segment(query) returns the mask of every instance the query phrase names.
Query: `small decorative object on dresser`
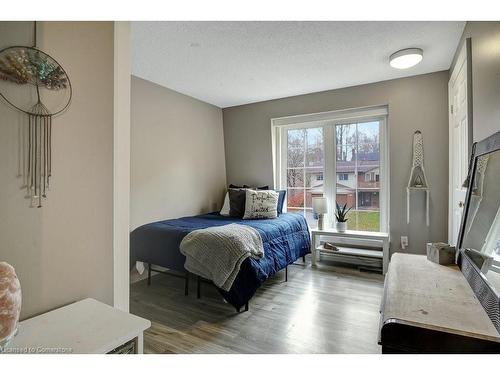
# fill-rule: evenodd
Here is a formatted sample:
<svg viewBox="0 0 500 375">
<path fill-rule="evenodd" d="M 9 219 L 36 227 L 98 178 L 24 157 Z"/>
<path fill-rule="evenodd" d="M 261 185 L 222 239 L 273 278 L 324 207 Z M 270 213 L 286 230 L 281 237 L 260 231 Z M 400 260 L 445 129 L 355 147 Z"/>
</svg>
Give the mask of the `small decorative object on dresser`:
<svg viewBox="0 0 500 375">
<path fill-rule="evenodd" d="M 5 262 L 0 262 L 0 353 L 5 348 L 17 332 L 22 299 L 21 292 L 21 287 L 14 269 L 12 266 Z"/>
<path fill-rule="evenodd" d="M 347 208 L 347 203 L 342 206 L 337 203 L 336 204 L 336 211 L 335 215 L 337 222 L 336 227 L 337 225 L 337 230 L 340 232 L 345 232 L 347 229 L 347 214 L 351 209 L 353 207 Z"/>
<path fill-rule="evenodd" d="M 318 229 L 321 229 L 320 230 L 324 229 L 324 214 L 328 213 L 327 204 L 327 199 L 324 197 L 316 197 L 314 198 L 313 199 L 313 210 L 318 216 Z"/>
<path fill-rule="evenodd" d="M 437 243 L 427 243 L 427 259 L 435 263 L 442 265 L 450 265 L 455 264 L 455 247 L 450 245 L 446 243 L 439 242 Z"/>
</svg>

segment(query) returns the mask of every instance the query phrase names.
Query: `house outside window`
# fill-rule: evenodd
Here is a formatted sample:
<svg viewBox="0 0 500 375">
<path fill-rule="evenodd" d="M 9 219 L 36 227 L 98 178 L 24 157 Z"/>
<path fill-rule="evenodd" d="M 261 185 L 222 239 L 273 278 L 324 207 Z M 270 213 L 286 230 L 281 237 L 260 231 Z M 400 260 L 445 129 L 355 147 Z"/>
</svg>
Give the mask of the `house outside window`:
<svg viewBox="0 0 500 375">
<path fill-rule="evenodd" d="M 377 107 L 350 111 L 339 111 L 277 119 L 272 119 L 273 133 L 273 151 L 275 182 L 275 187 L 287 190 L 287 211 L 303 213 L 312 229 L 318 225 L 312 209 L 312 199 L 317 196 L 327 196 L 329 205 L 328 224 L 334 226 L 334 216 L 335 202 L 352 207 L 348 217 L 348 229 L 366 231 L 388 231 L 388 177 L 387 122 L 387 107 Z"/>
</svg>

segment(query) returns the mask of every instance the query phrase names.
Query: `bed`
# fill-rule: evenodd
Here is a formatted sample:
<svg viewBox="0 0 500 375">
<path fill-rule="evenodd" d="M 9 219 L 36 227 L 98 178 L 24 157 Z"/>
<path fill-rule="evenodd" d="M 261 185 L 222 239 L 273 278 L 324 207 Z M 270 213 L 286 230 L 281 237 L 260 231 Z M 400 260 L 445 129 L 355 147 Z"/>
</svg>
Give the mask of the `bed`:
<svg viewBox="0 0 500 375">
<path fill-rule="evenodd" d="M 243 262 L 239 272 L 231 288 L 228 292 L 218 289 L 224 298 L 238 310 L 243 306 L 248 306 L 249 301 L 263 282 L 298 259 L 310 253 L 310 235 L 306 220 L 302 215 L 295 213 L 283 213 L 274 219 L 246 220 L 223 216 L 217 213 L 201 215 L 161 221 L 147 224 L 137 228 L 131 233 L 130 244 L 130 253 L 131 267 L 138 261 L 163 267 L 186 274 L 187 280 L 189 279 L 184 266 L 185 258 L 180 252 L 179 246 L 183 238 L 193 230 L 236 223 L 250 226 L 256 229 L 262 237 L 264 248 L 264 257 L 258 260 L 250 257 Z"/>
</svg>

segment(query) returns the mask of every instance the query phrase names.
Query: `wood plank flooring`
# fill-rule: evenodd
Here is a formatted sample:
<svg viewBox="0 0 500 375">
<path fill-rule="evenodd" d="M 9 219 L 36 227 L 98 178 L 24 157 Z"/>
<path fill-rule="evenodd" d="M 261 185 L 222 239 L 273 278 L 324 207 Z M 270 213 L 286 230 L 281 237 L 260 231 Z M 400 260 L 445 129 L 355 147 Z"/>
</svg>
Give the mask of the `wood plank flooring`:
<svg viewBox="0 0 500 375">
<path fill-rule="evenodd" d="M 131 285 L 130 312 L 151 320 L 153 325 L 144 335 L 144 353 L 380 353 L 380 348 L 377 344 L 380 302 L 383 291 L 383 275 L 361 272 L 354 269 L 334 267 L 323 262 L 316 268 L 311 268 L 309 258 L 304 265 L 301 260 L 288 268 L 288 282 L 284 283 L 284 271 L 267 281 L 250 302 L 249 312 L 237 313 L 232 306 L 224 302 L 213 286 L 202 283 L 202 299 L 196 299 L 196 284 L 194 280 L 190 283 L 190 295 L 185 298 L 183 279 L 162 275 L 153 276 L 151 287 L 143 280 Z"/>
</svg>

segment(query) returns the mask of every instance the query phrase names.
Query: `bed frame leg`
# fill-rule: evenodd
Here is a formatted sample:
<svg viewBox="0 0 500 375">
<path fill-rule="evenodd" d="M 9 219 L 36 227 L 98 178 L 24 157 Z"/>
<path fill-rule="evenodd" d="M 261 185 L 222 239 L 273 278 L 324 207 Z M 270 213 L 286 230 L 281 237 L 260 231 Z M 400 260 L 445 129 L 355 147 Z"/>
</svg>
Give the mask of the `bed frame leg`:
<svg viewBox="0 0 500 375">
<path fill-rule="evenodd" d="M 306 259 L 305 255 L 303 256 L 302 257 L 303 263 L 306 263 Z"/>
<path fill-rule="evenodd" d="M 245 310 L 245 312 L 249 310 L 249 302 L 246 302 L 244 312 Z M 240 308 L 236 308 L 237 313 L 240 313 L 241 309 L 241 306 Z"/>
<path fill-rule="evenodd" d="M 200 299 L 201 297 L 201 277 L 199 276 L 197 276 L 197 299 Z"/>
<path fill-rule="evenodd" d="M 151 284 L 151 267 L 152 269 L 151 263 L 148 263 L 148 272 L 147 285 L 150 286 Z"/>
<path fill-rule="evenodd" d="M 289 281 L 288 280 L 288 265 L 285 269 L 285 282 Z"/>
<path fill-rule="evenodd" d="M 188 296 L 189 290 L 189 272 L 186 272 L 185 275 L 185 296 Z"/>
</svg>

